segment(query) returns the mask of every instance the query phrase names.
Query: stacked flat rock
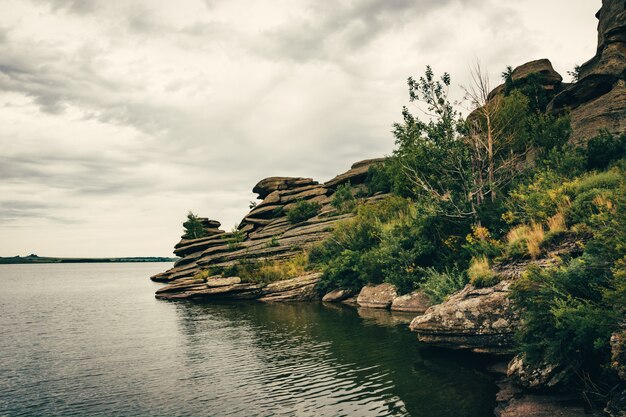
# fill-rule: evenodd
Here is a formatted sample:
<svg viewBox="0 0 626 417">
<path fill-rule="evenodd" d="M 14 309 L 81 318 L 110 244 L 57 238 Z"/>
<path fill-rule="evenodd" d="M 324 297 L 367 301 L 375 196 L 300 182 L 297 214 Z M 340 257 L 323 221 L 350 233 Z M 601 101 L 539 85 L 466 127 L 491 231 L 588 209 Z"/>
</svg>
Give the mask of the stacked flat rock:
<svg viewBox="0 0 626 417">
<path fill-rule="evenodd" d="M 566 88 L 553 99 L 548 109 L 557 115 L 570 110 L 572 129 L 572 142 L 580 142 L 586 140 L 598 134 L 599 130 L 607 130 L 614 134 L 621 134 L 626 133 L 626 11 L 623 0 L 603 0 L 602 7 L 596 16 L 599 20 L 598 27 L 598 41 L 596 55 L 580 67 L 578 81 Z"/>
<path fill-rule="evenodd" d="M 336 223 L 354 217 L 352 213 L 338 215 L 330 203 L 334 192 L 339 185 L 349 182 L 356 187 L 365 181 L 370 165 L 381 162 L 380 158 L 355 163 L 349 171 L 322 185 L 310 178 L 292 177 L 270 177 L 259 182 L 253 189 L 261 201 L 243 218 L 238 227 L 239 232 L 244 234 L 244 241 L 236 241 L 232 233 L 219 230 L 219 222 L 202 218 L 203 225 L 209 236 L 198 239 L 182 240 L 175 246 L 174 253 L 180 258 L 171 269 L 151 277 L 152 281 L 171 283 L 170 287 L 160 290 L 158 296 L 162 298 L 177 299 L 183 298 L 240 297 L 262 298 L 268 301 L 281 301 L 287 299 L 307 299 L 312 297 L 310 278 L 296 277 L 307 283 L 284 291 L 287 295 L 276 294 L 270 295 L 259 291 L 256 287 L 243 283 L 235 284 L 234 291 L 227 291 L 225 287 L 218 290 L 214 288 L 208 289 L 193 278 L 201 271 L 227 267 L 246 261 L 279 261 L 291 258 L 328 237 Z M 317 203 L 322 207 L 317 215 L 300 223 L 292 224 L 288 221 L 286 214 L 294 205 L 303 200 Z M 379 199 L 379 195 L 370 199 Z"/>
</svg>

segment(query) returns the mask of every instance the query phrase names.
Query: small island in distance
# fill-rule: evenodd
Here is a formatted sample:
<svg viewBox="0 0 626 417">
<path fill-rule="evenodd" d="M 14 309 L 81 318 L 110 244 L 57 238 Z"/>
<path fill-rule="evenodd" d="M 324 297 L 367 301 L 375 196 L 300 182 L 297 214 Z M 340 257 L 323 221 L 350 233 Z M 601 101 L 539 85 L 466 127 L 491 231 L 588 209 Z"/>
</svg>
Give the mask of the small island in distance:
<svg viewBox="0 0 626 417">
<path fill-rule="evenodd" d="M 27 256 L 0 257 L 0 264 L 32 264 L 55 263 L 104 263 L 137 262 L 174 262 L 179 258 L 161 257 L 131 257 L 109 258 L 70 258 L 48 257 L 41 257 L 35 254 L 32 254 Z"/>
</svg>

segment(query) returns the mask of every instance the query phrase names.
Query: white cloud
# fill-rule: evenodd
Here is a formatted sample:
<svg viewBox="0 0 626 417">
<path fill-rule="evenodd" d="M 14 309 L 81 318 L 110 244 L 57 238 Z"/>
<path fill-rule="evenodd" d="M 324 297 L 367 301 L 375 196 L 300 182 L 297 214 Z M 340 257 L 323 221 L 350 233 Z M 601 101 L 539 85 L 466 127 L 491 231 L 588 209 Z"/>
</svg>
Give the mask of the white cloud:
<svg viewBox="0 0 626 417">
<path fill-rule="evenodd" d="M 81 256 L 167 255 L 180 234 L 180 224 L 188 209 L 219 220 L 229 229 L 245 214 L 253 185 L 261 178 L 272 175 L 310 176 L 323 181 L 348 168 L 356 160 L 379 156 L 392 150 L 391 124 L 399 119 L 401 106 L 407 101 L 406 77 L 420 74 L 428 63 L 438 72 L 449 71 L 456 85 L 466 81 L 469 66 L 478 58 L 496 79 L 505 66 L 548 56 L 561 74 L 592 56 L 595 49 L 595 13 L 601 2 L 584 0 L 532 1 L 504 4 L 495 0 L 339 1 L 322 5 L 312 0 L 243 1 L 69 0 L 5 0 L 0 3 L 0 217 L 0 255 L 29 254 Z"/>
</svg>

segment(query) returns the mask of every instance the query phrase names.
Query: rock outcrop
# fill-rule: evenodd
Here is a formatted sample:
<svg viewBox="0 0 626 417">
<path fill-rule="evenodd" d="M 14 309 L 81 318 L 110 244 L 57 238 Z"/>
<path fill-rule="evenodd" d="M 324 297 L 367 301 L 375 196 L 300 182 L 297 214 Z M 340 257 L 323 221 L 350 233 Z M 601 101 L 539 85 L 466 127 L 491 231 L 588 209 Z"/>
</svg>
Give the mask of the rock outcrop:
<svg viewBox="0 0 626 417">
<path fill-rule="evenodd" d="M 376 285 L 365 285 L 360 292 L 357 298 L 357 303 L 360 307 L 385 309 L 390 308 L 393 301 L 397 296 L 396 288 L 392 285 L 387 283 Z"/>
<path fill-rule="evenodd" d="M 218 299 L 227 300 L 258 299 L 265 302 L 304 301 L 320 299 L 315 289 L 321 274 L 317 273 L 313 273 L 286 280 L 274 282 L 267 285 L 263 285 L 252 283 L 245 283 L 238 277 L 231 277 L 223 278 L 218 276 L 205 279 L 183 279 L 157 290 L 156 297 L 160 299 L 176 300 L 187 299 Z"/>
<path fill-rule="evenodd" d="M 297 295 L 286 294 L 286 290 L 277 291 L 282 295 L 272 295 L 269 291 L 276 286 L 289 285 L 285 282 L 271 284 L 263 288 L 267 292 L 260 291 L 261 286 L 244 283 L 234 284 L 230 287 L 204 288 L 208 284 L 193 278 L 201 272 L 206 275 L 210 271 L 218 271 L 242 263 L 286 260 L 300 254 L 306 249 L 328 237 L 335 223 L 354 217 L 354 213 L 338 214 L 331 204 L 333 194 L 338 186 L 349 182 L 356 187 L 362 186 L 370 166 L 380 162 L 381 158 L 354 163 L 350 170 L 323 184 L 310 178 L 274 177 L 263 179 L 253 189 L 261 200 L 241 221 L 237 233 L 225 232 L 219 229 L 220 222 L 204 218 L 200 219 L 207 233 L 206 237 L 195 239 L 182 239 L 175 247 L 174 253 L 180 258 L 171 269 L 150 278 L 154 281 L 173 284 L 156 293 L 159 298 L 177 299 L 186 298 L 261 298 L 265 301 L 280 301 L 289 299 L 313 297 L 312 293 L 305 296 L 296 290 Z M 299 202 L 304 200 L 318 203 L 321 208 L 317 215 L 297 224 L 291 224 L 285 214 Z"/>
<path fill-rule="evenodd" d="M 598 41 L 596 55 L 580 67 L 578 81 L 566 88 L 555 97 L 548 107 L 553 113 L 558 114 L 570 109 L 572 128 L 572 141 L 581 142 L 598 134 L 599 130 L 604 129 L 614 134 L 622 134 L 626 132 L 626 6 L 622 0 L 603 0 L 601 9 L 596 15 L 599 21 L 598 26 Z"/>
<path fill-rule="evenodd" d="M 510 298 L 510 281 L 502 281 L 494 286 L 487 288 L 478 288 L 468 285 L 461 291 L 452 296 L 444 303 L 430 307 L 423 315 L 418 316 L 412 321 L 410 326 L 411 330 L 416 332 L 420 341 L 436 346 L 458 349 L 469 349 L 475 352 L 502 354 L 512 353 L 514 342 L 514 333 L 519 323 L 519 315 Z"/>
</svg>

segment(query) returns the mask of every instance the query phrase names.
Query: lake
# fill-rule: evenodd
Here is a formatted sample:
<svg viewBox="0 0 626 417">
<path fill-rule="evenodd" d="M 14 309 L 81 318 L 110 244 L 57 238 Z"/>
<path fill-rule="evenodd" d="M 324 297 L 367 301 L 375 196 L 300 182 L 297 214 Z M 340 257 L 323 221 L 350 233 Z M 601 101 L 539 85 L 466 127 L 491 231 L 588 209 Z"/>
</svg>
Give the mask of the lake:
<svg viewBox="0 0 626 417">
<path fill-rule="evenodd" d="M 482 371 L 474 356 L 423 348 L 399 317 L 388 312 L 317 303 L 265 304 L 253 301 L 216 304 L 158 301 L 153 293 L 161 285 L 150 282 L 148 277 L 171 266 L 163 263 L 101 264 L 0 265 L 0 415 L 5 416 L 167 416 L 182 415 L 219 416 L 356 416 L 482 417 L 493 415 L 496 389 L 492 378 Z"/>
</svg>

